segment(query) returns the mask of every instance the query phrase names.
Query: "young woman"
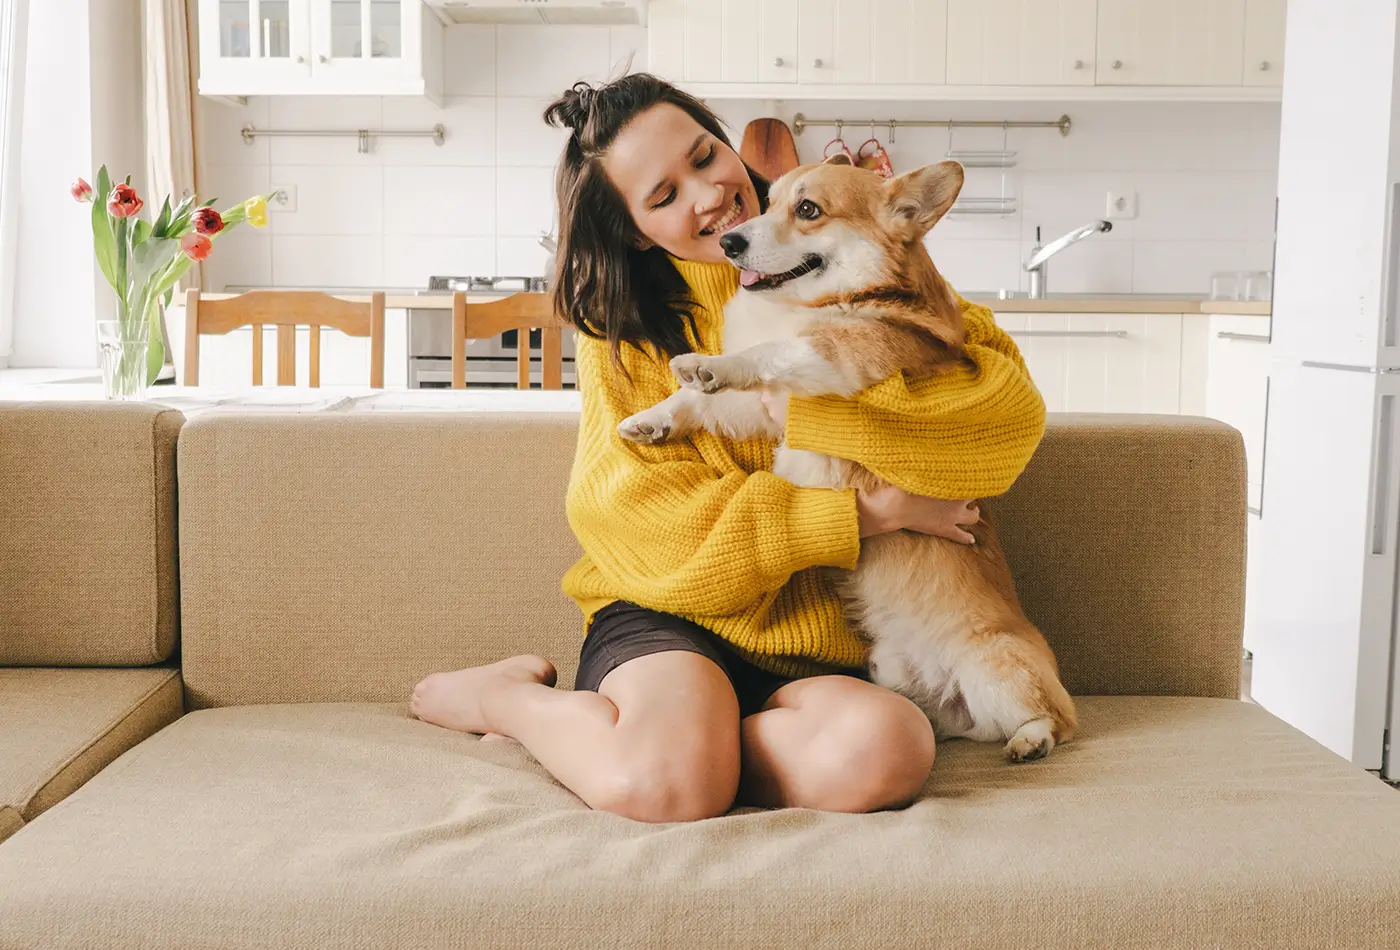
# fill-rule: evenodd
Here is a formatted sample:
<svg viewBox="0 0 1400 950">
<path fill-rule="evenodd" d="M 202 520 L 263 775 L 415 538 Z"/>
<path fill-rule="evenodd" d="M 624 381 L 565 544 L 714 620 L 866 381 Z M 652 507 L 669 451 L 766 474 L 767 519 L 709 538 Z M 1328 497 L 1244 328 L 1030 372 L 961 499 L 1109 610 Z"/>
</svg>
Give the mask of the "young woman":
<svg viewBox="0 0 1400 950">
<path fill-rule="evenodd" d="M 579 83 L 547 109 L 546 121 L 571 130 L 558 174 L 560 226 L 555 291 L 558 314 L 577 326 L 581 429 L 566 506 L 585 555 L 564 578 L 564 590 L 579 603 L 588 625 L 574 692 L 555 689 L 553 664 L 539 656 L 518 656 L 492 665 L 430 676 L 417 686 L 410 707 L 418 718 L 457 730 L 513 737 L 589 806 L 645 821 L 689 820 L 721 815 L 735 803 L 860 812 L 903 806 L 918 795 L 934 760 L 931 724 L 912 702 L 865 679 L 863 643 L 845 623 L 827 568 L 853 569 L 862 538 L 903 528 L 967 542 L 978 511 L 964 500 L 1003 493 L 1027 463 L 1044 430 L 1044 407 L 1012 342 L 996 328 L 988 311 L 964 303 L 973 369 L 934 381 L 891 380 L 852 400 L 819 399 L 769 403 L 793 446 L 855 460 L 901 484 L 872 494 L 796 487 L 770 473 L 773 445 L 701 434 L 678 444 L 646 447 L 621 440 L 616 424 L 674 391 L 667 360 L 680 352 L 718 351 L 722 310 L 739 281 L 718 245 L 721 233 L 764 210 L 767 188 L 732 149 L 716 116 L 697 100 L 651 75 L 633 74 L 598 88 Z"/>
</svg>

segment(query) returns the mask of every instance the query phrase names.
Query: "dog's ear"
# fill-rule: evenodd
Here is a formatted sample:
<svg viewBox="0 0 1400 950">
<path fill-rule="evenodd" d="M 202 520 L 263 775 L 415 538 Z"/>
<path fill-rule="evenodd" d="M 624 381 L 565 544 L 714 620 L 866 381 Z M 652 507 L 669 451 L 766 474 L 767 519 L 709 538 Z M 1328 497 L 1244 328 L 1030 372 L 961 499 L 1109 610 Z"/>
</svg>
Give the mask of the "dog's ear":
<svg viewBox="0 0 1400 950">
<path fill-rule="evenodd" d="M 895 226 L 903 231 L 910 240 L 917 239 L 929 231 L 954 203 L 964 182 L 963 166 L 954 161 L 946 161 L 933 165 L 925 166 L 892 179 L 886 183 L 890 213 Z"/>
<path fill-rule="evenodd" d="M 839 151 L 824 159 L 822 164 L 851 166 L 854 164 L 850 155 Z"/>
</svg>

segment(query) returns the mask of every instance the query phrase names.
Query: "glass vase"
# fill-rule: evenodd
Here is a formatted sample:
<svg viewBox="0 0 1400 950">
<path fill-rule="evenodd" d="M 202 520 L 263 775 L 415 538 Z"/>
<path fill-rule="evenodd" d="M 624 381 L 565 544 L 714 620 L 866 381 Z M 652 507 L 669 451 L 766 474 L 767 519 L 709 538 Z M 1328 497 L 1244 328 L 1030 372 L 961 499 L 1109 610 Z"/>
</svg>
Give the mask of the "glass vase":
<svg viewBox="0 0 1400 950">
<path fill-rule="evenodd" d="M 139 400 L 144 397 L 147 385 L 148 357 L 150 342 L 150 321 L 143 316 L 138 319 L 99 320 L 97 326 L 98 341 L 105 397 L 110 400 Z"/>
</svg>

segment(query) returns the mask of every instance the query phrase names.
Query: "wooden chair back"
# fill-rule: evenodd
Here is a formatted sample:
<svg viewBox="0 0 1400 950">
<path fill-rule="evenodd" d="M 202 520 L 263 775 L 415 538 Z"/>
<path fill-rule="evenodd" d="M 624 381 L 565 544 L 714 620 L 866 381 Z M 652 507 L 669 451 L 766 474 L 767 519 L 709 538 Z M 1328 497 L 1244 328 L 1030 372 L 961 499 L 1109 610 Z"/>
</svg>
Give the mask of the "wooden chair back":
<svg viewBox="0 0 1400 950">
<path fill-rule="evenodd" d="M 531 330 L 540 330 L 542 362 L 541 380 L 543 390 L 562 390 L 562 343 L 564 329 L 554 312 L 550 295 L 538 293 L 522 293 L 487 302 L 469 303 L 464 292 L 457 291 L 453 297 L 452 388 L 461 389 L 466 385 L 466 340 L 491 338 L 510 330 L 518 330 L 517 363 L 517 389 L 531 388 L 531 353 L 529 339 Z"/>
<path fill-rule="evenodd" d="M 200 291 L 191 288 L 186 294 L 186 321 L 184 385 L 198 386 L 200 335 L 222 335 L 246 325 L 253 328 L 252 385 L 263 385 L 263 326 L 277 327 L 277 385 L 296 386 L 296 327 L 305 325 L 310 327 L 309 386 L 320 387 L 321 327 L 328 327 L 349 335 L 370 338 L 370 387 L 384 387 L 385 337 L 385 293 L 375 292 L 364 302 L 347 301 L 318 291 L 251 291 L 232 298 L 217 300 L 201 299 Z"/>
</svg>

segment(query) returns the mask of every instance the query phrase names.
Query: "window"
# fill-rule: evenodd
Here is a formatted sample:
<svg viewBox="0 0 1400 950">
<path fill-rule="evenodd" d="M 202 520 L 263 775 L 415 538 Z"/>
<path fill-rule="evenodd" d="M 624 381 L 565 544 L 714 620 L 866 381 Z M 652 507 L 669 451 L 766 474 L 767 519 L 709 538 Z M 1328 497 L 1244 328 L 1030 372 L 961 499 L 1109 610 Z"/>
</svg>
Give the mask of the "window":
<svg viewBox="0 0 1400 950">
<path fill-rule="evenodd" d="M 19 153 L 28 0 L 0 0 L 0 369 L 8 365 L 13 339 L 13 309 L 18 241 Z"/>
</svg>

